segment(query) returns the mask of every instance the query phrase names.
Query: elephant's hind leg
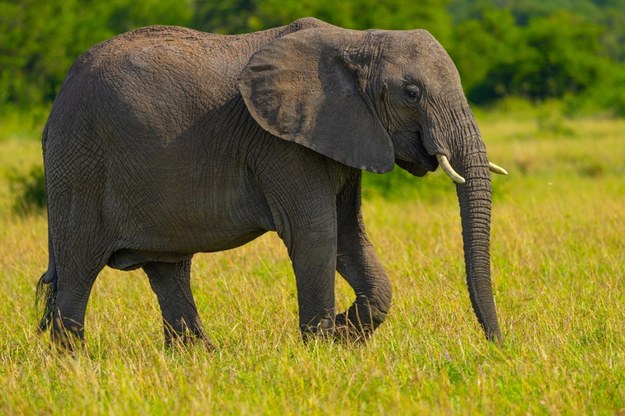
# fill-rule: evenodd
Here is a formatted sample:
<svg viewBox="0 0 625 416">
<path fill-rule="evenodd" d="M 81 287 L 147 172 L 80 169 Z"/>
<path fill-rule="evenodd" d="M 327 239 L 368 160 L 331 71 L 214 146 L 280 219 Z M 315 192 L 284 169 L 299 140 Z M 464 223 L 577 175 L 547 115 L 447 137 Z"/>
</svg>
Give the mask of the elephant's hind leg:
<svg viewBox="0 0 625 416">
<path fill-rule="evenodd" d="M 52 324 L 51 338 L 59 347 L 72 349 L 84 341 L 84 321 L 88 300 L 95 280 L 106 263 L 107 251 L 106 238 L 102 238 L 102 231 L 97 220 L 97 215 L 85 205 L 75 204 L 66 209 L 60 209 L 58 204 L 49 204 L 50 230 L 53 242 L 49 247 L 53 252 L 54 261 L 49 265 L 55 270 L 49 270 L 47 283 L 52 287 L 47 302 L 50 315 L 42 323 L 42 329 L 47 326 L 46 320 Z"/>
<path fill-rule="evenodd" d="M 58 282 L 51 283 L 57 285 L 55 307 L 53 313 L 52 320 L 51 338 L 56 345 L 62 348 L 72 350 L 84 341 L 84 319 L 89 296 L 94 283 L 97 276 L 102 267 L 95 265 L 91 267 L 67 267 L 59 270 Z"/>
<path fill-rule="evenodd" d="M 205 344 L 209 350 L 213 348 L 208 339 L 197 311 L 190 284 L 191 257 L 176 263 L 151 262 L 142 267 L 149 277 L 150 284 L 157 297 L 162 313 L 166 345 L 170 346 L 179 342 L 184 343 L 199 341 Z"/>
</svg>

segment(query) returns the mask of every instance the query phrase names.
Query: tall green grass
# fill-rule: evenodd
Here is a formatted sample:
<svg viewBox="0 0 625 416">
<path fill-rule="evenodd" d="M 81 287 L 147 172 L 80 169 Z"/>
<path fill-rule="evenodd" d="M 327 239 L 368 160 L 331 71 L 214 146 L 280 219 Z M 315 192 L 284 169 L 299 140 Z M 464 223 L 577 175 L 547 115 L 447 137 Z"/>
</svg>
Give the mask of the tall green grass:
<svg viewBox="0 0 625 416">
<path fill-rule="evenodd" d="M 492 265 L 494 290 L 505 341 L 500 347 L 486 342 L 474 316 L 464 282 L 459 215 L 453 187 L 439 171 L 423 179 L 407 177 L 398 172 L 385 176 L 366 175 L 364 210 L 370 236 L 393 282 L 394 294 L 392 312 L 367 345 L 354 346 L 321 342 L 303 346 L 298 332 L 295 284 L 287 254 L 278 238 L 271 233 L 237 250 L 194 257 L 193 289 L 207 332 L 219 349 L 211 354 L 199 348 L 164 350 L 160 314 L 146 277 L 140 272 L 125 273 L 106 269 L 98 278 L 87 309 L 85 349 L 74 356 L 52 352 L 47 336 L 37 335 L 33 306 L 35 282 L 46 267 L 47 249 L 45 210 L 19 216 L 12 208 L 19 193 L 11 189 L 7 172 L 27 172 L 41 160 L 38 141 L 18 138 L 0 139 L 0 391 L 0 414 L 560 414 L 625 414 L 625 239 L 625 121 L 560 119 L 550 124 L 536 119 L 513 120 L 485 115 L 480 122 L 491 160 L 509 169 L 510 177 L 493 177 Z M 347 308 L 354 295 L 340 277 L 336 278 L 338 309 Z"/>
</svg>

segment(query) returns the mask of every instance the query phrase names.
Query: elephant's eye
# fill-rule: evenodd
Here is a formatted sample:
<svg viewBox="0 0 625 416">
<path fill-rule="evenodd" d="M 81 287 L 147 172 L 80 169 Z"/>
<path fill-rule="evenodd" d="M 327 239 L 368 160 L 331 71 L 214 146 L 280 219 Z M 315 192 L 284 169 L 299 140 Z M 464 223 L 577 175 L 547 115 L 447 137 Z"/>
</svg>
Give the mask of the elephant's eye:
<svg viewBox="0 0 625 416">
<path fill-rule="evenodd" d="M 422 95 L 422 91 L 420 87 L 418 85 L 414 84 L 407 84 L 405 88 L 405 92 L 409 100 L 413 102 L 418 102 L 420 99 Z"/>
</svg>

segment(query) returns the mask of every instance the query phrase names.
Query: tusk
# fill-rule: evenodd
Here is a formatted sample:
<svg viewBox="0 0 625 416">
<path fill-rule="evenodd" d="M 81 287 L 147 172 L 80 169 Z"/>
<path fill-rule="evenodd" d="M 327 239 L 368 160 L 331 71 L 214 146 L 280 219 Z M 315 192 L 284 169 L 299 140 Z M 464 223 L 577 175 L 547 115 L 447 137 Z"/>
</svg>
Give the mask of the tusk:
<svg viewBox="0 0 625 416">
<path fill-rule="evenodd" d="M 436 156 L 439 163 L 444 171 L 455 183 L 462 184 L 466 182 L 464 178 L 457 173 L 451 166 L 446 156 L 441 154 L 437 154 Z"/>
<path fill-rule="evenodd" d="M 491 162 L 489 162 L 489 169 L 491 172 L 503 175 L 508 175 L 508 172 L 503 168 Z"/>
</svg>

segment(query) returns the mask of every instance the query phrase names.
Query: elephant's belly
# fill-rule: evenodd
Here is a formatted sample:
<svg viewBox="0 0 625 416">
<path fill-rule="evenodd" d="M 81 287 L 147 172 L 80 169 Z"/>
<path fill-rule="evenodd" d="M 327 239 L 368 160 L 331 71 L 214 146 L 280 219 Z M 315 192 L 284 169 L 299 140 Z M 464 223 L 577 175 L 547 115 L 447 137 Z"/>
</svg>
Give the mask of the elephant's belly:
<svg viewBox="0 0 625 416">
<path fill-rule="evenodd" d="M 144 179 L 143 185 L 132 182 L 113 186 L 112 198 L 105 203 L 104 215 L 106 223 L 110 224 L 110 230 L 113 235 L 111 267 L 122 269 L 136 268 L 150 261 L 174 262 L 199 252 L 213 252 L 231 249 L 242 245 L 275 228 L 271 212 L 263 195 L 253 179 L 243 172 L 226 174 L 206 168 L 202 174 L 192 175 L 179 167 L 174 168 L 161 165 L 161 171 Z M 131 188 L 133 192 L 123 191 Z"/>
<path fill-rule="evenodd" d="M 235 236 L 229 237 L 222 235 L 215 238 L 204 238 L 197 241 L 194 239 L 181 244 L 173 244 L 167 249 L 161 249 L 153 247 L 139 248 L 121 248 L 114 251 L 108 260 L 107 265 L 115 269 L 124 270 L 133 270 L 141 267 L 150 262 L 161 262 L 172 263 L 177 262 L 189 257 L 198 252 L 213 252 L 222 251 L 238 247 L 247 243 L 253 240 L 266 232 L 266 230 L 258 229 L 245 233 L 240 233 Z"/>
<path fill-rule="evenodd" d="M 214 252 L 227 250 L 235 248 L 245 244 L 255 239 L 269 230 L 266 229 L 256 228 L 248 230 L 249 231 L 228 234 L 226 230 L 222 230 L 218 233 L 206 233 L 201 239 L 194 252 Z"/>
</svg>

